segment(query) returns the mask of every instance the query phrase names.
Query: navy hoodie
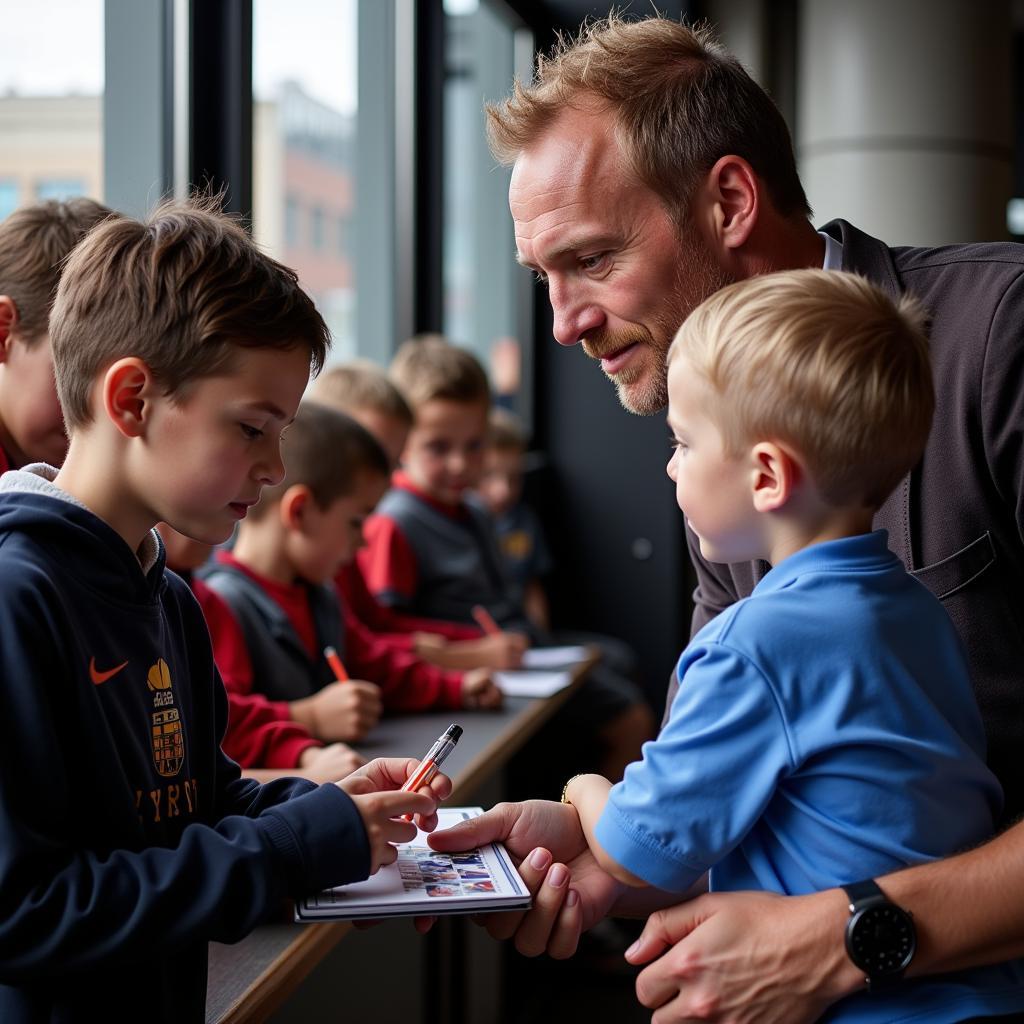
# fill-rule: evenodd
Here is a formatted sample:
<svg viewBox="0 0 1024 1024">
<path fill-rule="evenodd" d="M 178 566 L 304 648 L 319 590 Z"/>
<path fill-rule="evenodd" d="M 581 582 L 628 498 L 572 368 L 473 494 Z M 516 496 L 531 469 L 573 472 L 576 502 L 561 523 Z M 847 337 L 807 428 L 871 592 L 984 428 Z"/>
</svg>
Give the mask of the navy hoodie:
<svg viewBox="0 0 1024 1024">
<path fill-rule="evenodd" d="M 369 844 L 356 806 L 339 787 L 286 778 L 263 786 L 240 778 L 240 769 L 219 750 L 228 708 L 200 608 L 185 583 L 164 568 L 163 547 L 153 532 L 136 555 L 108 525 L 47 481 L 49 467 L 33 466 L 0 479 L 0 1019 L 4 1024 L 85 1021 L 204 1021 L 208 940 L 235 942 L 293 897 L 367 877 Z"/>
</svg>

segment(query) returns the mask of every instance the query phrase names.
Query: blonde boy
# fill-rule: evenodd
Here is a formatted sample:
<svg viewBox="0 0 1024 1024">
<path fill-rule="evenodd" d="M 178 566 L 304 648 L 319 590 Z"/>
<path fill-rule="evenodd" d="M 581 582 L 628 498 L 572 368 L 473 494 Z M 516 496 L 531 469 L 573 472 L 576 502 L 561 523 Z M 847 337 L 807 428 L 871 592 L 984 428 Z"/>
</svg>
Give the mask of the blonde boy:
<svg viewBox="0 0 1024 1024">
<path fill-rule="evenodd" d="M 68 443 L 54 381 L 47 321 L 57 288 L 62 263 L 77 243 L 92 227 L 112 213 L 110 209 L 88 198 L 78 198 L 60 202 L 53 200 L 17 210 L 0 223 L 0 473 L 37 460 L 60 466 Z"/>
<path fill-rule="evenodd" d="M 679 330 L 668 356 L 669 424 L 675 450 L 668 467 L 680 505 L 707 558 L 720 563 L 764 558 L 774 566 L 752 593 L 710 622 L 683 652 L 678 666 L 679 690 L 662 733 L 616 787 L 596 776 L 575 777 L 565 788 L 598 864 L 621 883 L 683 892 L 709 871 L 713 890 L 758 889 L 795 894 L 860 883 L 907 864 L 939 857 L 988 837 L 1001 804 L 1000 786 L 984 764 L 984 735 L 960 642 L 943 608 L 887 548 L 885 531 L 870 532 L 873 512 L 920 457 L 928 434 L 934 401 L 928 353 L 919 309 L 906 298 L 897 307 L 876 287 L 850 274 L 808 270 L 763 276 L 723 289 L 696 309 Z M 1024 1003 L 1019 966 L 1005 965 L 855 996 L 835 1006 L 829 1020 L 885 1021 L 909 1018 L 948 1021 L 1014 1009 Z M 912 923 L 892 918 L 905 946 L 894 962 L 877 965 L 879 974 L 896 981 L 913 951 Z"/>
<path fill-rule="evenodd" d="M 0 477 L 0 705 L 0 892 L 0 1018 L 6 1022 L 162 1019 L 196 1023 L 204 1019 L 208 940 L 235 941 L 278 909 L 282 898 L 365 877 L 395 857 L 389 841 L 413 837 L 413 829 L 392 819 L 403 810 L 431 814 L 436 795 L 383 792 L 401 787 L 409 768 L 405 761 L 374 761 L 335 786 L 286 779 L 263 786 L 246 779 L 220 749 L 227 707 L 201 611 L 184 582 L 164 569 L 164 550 L 153 528 L 159 520 L 206 544 L 221 543 L 283 470 L 279 438 L 328 346 L 327 328 L 290 271 L 261 254 L 242 228 L 208 206 L 165 206 L 145 223 L 117 216 L 96 227 L 72 253 L 62 274 L 50 324 L 56 381 L 71 444 L 61 470 L 36 464 Z"/>
</svg>

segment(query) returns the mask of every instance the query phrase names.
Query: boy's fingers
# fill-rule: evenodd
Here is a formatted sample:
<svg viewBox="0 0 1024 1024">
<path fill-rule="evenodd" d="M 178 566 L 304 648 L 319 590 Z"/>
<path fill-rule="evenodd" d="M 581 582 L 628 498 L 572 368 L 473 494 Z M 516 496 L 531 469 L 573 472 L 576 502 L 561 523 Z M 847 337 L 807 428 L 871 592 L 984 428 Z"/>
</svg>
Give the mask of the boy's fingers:
<svg viewBox="0 0 1024 1024">
<path fill-rule="evenodd" d="M 407 822 L 399 820 L 389 820 L 382 828 L 383 837 L 390 843 L 407 843 L 414 839 L 416 834 L 416 826 L 411 822 Z"/>
</svg>

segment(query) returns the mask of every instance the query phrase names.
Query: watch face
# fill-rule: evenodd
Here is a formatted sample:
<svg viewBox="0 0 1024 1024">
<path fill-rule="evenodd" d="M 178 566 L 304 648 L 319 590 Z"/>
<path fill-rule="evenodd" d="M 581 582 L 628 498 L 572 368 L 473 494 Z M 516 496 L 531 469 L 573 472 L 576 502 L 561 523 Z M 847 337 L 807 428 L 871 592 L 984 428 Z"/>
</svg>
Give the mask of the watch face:
<svg viewBox="0 0 1024 1024">
<path fill-rule="evenodd" d="M 907 966 L 915 950 L 915 935 L 912 921 L 905 911 L 891 904 L 885 904 L 866 908 L 858 912 L 851 921 L 848 936 L 848 948 L 854 962 L 870 977 L 883 976 L 899 972 Z"/>
</svg>

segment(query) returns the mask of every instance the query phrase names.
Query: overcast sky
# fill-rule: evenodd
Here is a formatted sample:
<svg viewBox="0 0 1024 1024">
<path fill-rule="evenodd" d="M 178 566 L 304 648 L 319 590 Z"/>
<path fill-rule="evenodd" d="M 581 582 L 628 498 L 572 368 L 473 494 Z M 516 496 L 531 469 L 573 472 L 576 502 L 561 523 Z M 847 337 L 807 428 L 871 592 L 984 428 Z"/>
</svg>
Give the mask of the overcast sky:
<svg viewBox="0 0 1024 1024">
<path fill-rule="evenodd" d="M 356 0 L 254 0 L 254 90 L 260 98 L 273 96 L 280 81 L 289 78 L 299 81 L 310 95 L 345 113 L 354 111 L 356 103 Z M 103 88 L 103 0 L 0 0 L 3 16 L 0 32 L 0 94 L 14 91 L 23 95 L 48 95 L 72 93 L 98 94 Z"/>
</svg>

